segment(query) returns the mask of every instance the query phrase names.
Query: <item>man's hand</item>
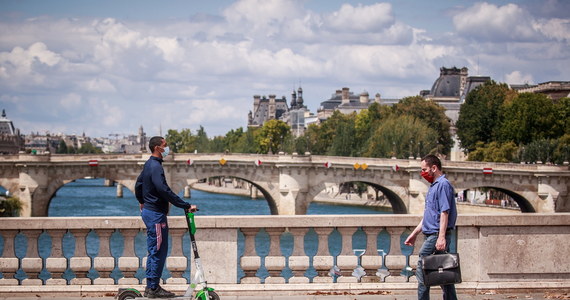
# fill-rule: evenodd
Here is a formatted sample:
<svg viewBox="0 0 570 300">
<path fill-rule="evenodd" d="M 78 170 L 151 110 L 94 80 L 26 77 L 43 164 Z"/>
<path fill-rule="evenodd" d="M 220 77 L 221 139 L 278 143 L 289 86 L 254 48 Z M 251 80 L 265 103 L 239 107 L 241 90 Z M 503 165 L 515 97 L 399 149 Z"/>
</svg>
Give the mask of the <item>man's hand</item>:
<svg viewBox="0 0 570 300">
<path fill-rule="evenodd" d="M 140 208 L 141 213 L 144 206 L 145 205 L 141 203 L 139 204 Z"/>
<path fill-rule="evenodd" d="M 199 210 L 196 205 L 191 205 L 190 208 L 185 209 L 186 212 L 192 212 L 192 213 L 197 211 Z"/>
<path fill-rule="evenodd" d="M 445 251 L 446 247 L 446 242 L 445 235 L 439 235 L 437 240 L 436 243 L 436 250 L 441 251 Z"/>
<path fill-rule="evenodd" d="M 414 246 L 417 235 L 411 234 L 410 234 L 405 241 L 404 244 L 408 246 Z"/>
</svg>

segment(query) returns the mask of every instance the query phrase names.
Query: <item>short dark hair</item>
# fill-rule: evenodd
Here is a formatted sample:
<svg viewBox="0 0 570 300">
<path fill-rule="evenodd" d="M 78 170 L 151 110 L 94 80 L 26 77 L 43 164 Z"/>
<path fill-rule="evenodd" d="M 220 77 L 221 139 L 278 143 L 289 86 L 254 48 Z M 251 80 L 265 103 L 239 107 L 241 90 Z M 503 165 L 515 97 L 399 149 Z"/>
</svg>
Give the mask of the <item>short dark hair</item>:
<svg viewBox="0 0 570 300">
<path fill-rule="evenodd" d="M 152 154 L 153 151 L 154 153 L 154 148 L 161 145 L 164 138 L 160 136 L 155 136 L 151 138 L 149 142 L 149 148 Z"/>
<path fill-rule="evenodd" d="M 440 159 L 436 156 L 432 154 L 431 154 L 424 156 L 422 159 L 423 162 L 424 160 L 429 167 L 430 167 L 434 165 L 440 170 L 442 170 L 442 167 Z"/>
</svg>

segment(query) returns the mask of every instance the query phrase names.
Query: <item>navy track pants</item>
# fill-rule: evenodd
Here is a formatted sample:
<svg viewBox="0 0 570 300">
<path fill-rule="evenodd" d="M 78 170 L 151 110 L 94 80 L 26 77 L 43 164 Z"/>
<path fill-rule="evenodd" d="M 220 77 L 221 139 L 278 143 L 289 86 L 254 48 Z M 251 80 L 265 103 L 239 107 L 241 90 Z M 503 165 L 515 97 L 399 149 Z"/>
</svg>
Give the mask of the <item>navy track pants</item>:
<svg viewBox="0 0 570 300">
<path fill-rule="evenodd" d="M 158 287 L 167 257 L 168 249 L 168 228 L 167 217 L 165 214 L 149 210 L 143 208 L 141 215 L 147 229 L 147 245 L 148 251 L 146 271 L 147 287 L 154 289 Z"/>
</svg>

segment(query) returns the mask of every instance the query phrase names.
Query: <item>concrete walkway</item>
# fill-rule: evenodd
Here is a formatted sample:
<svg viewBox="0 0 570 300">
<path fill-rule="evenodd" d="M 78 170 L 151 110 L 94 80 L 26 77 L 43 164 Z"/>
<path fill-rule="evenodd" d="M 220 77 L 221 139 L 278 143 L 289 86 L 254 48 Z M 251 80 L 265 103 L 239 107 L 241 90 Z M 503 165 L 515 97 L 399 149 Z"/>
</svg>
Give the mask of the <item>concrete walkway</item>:
<svg viewBox="0 0 570 300">
<path fill-rule="evenodd" d="M 329 295 L 307 295 L 285 296 L 226 296 L 220 295 L 220 300 L 310 300 L 413 300 L 417 299 L 417 295 L 401 294 L 375 295 Z M 458 294 L 458 299 L 465 300 L 487 300 L 510 299 L 525 299 L 529 300 L 546 299 L 570 299 L 570 291 L 565 292 L 519 293 L 506 293 L 502 294 L 492 293 L 479 294 L 475 295 L 467 294 Z M 78 299 L 78 297 L 57 297 L 36 295 L 32 297 L 0 297 L 0 300 L 35 300 L 39 299 L 58 300 L 67 300 Z M 82 300 L 111 300 L 116 299 L 113 297 L 81 297 Z M 441 293 L 431 292 L 432 299 L 441 299 Z M 174 298 L 181 300 L 190 298 Z"/>
</svg>

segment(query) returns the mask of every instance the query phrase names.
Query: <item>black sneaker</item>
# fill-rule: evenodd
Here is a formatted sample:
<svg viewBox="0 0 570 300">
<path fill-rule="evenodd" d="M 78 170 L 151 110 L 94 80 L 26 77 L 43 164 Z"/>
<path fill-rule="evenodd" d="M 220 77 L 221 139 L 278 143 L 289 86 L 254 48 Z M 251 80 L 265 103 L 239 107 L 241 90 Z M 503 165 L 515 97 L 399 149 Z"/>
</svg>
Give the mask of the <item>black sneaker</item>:
<svg viewBox="0 0 570 300">
<path fill-rule="evenodd" d="M 151 289 L 147 286 L 145 289 L 143 296 L 144 297 L 148 297 L 149 292 Z"/>
<path fill-rule="evenodd" d="M 165 290 L 160 286 L 159 286 L 155 289 L 146 288 L 148 289 L 148 292 L 145 288 L 145 293 L 146 297 L 151 298 L 171 298 L 175 297 L 175 294 L 171 292 Z"/>
</svg>

